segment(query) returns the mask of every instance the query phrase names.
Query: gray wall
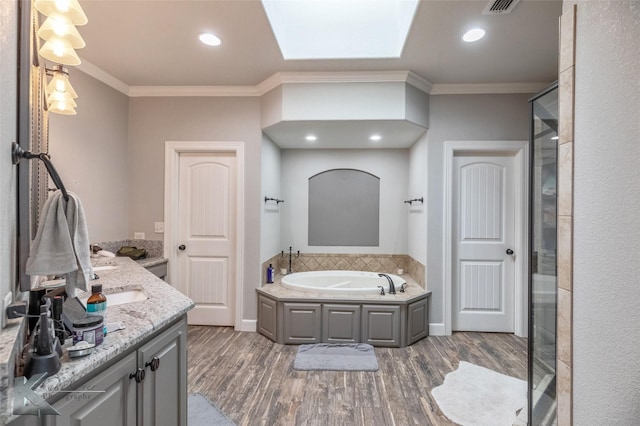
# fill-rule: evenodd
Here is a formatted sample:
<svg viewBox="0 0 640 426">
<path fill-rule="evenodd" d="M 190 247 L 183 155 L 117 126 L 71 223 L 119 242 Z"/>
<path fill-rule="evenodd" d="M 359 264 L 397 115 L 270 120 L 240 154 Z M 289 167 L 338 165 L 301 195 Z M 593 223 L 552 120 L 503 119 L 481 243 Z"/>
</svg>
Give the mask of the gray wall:
<svg viewBox="0 0 640 426">
<path fill-rule="evenodd" d="M 200 97 L 189 98 L 175 97 L 130 98 L 129 133 L 129 161 L 130 231 L 135 232 L 145 232 L 147 239 L 163 240 L 163 234 L 154 234 L 154 222 L 164 220 L 164 150 L 166 141 L 241 141 L 245 143 L 245 195 L 244 290 L 244 319 L 257 319 L 255 288 L 260 285 L 260 241 L 261 199 L 261 152 L 262 136 L 260 128 L 260 98 L 222 98 Z"/>
<path fill-rule="evenodd" d="M 528 95 L 439 95 L 430 97 L 430 128 L 427 135 L 428 177 L 428 195 L 426 201 L 428 206 L 427 245 L 427 277 L 426 286 L 432 291 L 430 317 L 430 323 L 443 323 L 443 306 L 444 297 L 443 280 L 443 256 L 444 220 L 443 215 L 444 193 L 444 142 L 449 141 L 516 140 L 529 140 L 529 114 Z"/>
<path fill-rule="evenodd" d="M 261 210 L 261 227 L 260 262 L 263 262 L 277 254 L 283 249 L 280 243 L 280 228 L 281 210 L 287 205 L 281 203 L 277 204 L 272 201 L 265 203 L 263 198 L 268 197 L 282 199 L 281 182 L 281 150 L 267 136 L 263 134 L 262 147 L 261 175 L 262 175 L 261 181 L 262 191 L 260 199 L 262 200 Z"/>
<path fill-rule="evenodd" d="M 640 330 L 640 221 L 638 217 L 640 210 L 640 85 L 640 3 L 625 1 L 595 2 L 579 1 L 577 11 L 575 82 L 574 184 L 573 345 L 573 420 L 575 425 L 637 424 L 640 417 Z"/>
<path fill-rule="evenodd" d="M 282 191 L 286 202 L 281 209 L 281 243 L 285 249 L 292 245 L 293 249 L 308 253 L 364 253 L 407 254 L 407 232 L 408 212 L 407 205 L 402 202 L 407 199 L 409 156 L 409 149 L 371 149 L 361 150 L 339 149 L 334 150 L 288 149 L 282 151 Z M 308 246 L 308 179 L 318 173 L 335 168 L 351 168 L 361 170 L 380 177 L 380 240 L 378 247 L 350 246 Z"/>
<path fill-rule="evenodd" d="M 0 39 L 0 90 L 0 143 L 2 147 L 0 151 L 0 213 L 0 300 L 3 300 L 6 294 L 13 289 L 16 281 L 16 242 L 17 238 L 16 209 L 17 167 L 12 164 L 11 153 L 11 143 L 17 140 L 16 126 L 17 118 L 17 62 L 18 28 L 17 1 L 1 1 L 0 6 L 0 25 L 2 35 Z"/>
<path fill-rule="evenodd" d="M 78 95 L 77 115 L 73 116 L 50 114 L 50 152 L 53 163 L 67 189 L 77 194 L 81 200 L 87 219 L 89 235 L 92 242 L 121 240 L 133 237 L 129 231 L 128 130 L 128 112 L 129 98 L 123 94 L 76 69 L 70 68 L 70 81 Z"/>
</svg>

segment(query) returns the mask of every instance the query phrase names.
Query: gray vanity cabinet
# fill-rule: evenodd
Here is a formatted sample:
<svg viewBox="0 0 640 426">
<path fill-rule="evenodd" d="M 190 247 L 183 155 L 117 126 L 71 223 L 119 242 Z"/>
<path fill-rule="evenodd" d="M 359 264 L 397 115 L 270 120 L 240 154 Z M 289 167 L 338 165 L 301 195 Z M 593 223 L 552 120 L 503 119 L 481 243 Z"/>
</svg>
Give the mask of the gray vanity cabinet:
<svg viewBox="0 0 640 426">
<path fill-rule="evenodd" d="M 187 330 L 186 317 L 181 320 L 150 340 L 133 348 L 121 359 L 114 364 L 100 371 L 87 381 L 80 385 L 60 393 L 61 398 L 52 406 L 60 412 L 59 416 L 44 416 L 39 424 L 49 426 L 71 426 L 156 425 L 187 426 Z M 11 425 L 28 425 L 36 416 L 23 416 Z M 144 370 L 144 379 L 137 383 L 132 374 L 141 369 Z"/>
<path fill-rule="evenodd" d="M 323 304 L 322 311 L 322 342 L 333 343 L 355 343 L 360 342 L 360 305 L 334 304 Z"/>
<path fill-rule="evenodd" d="M 308 344 L 321 342 L 321 304 L 317 303 L 283 303 L 284 335 L 284 343 L 293 344 Z"/>
<path fill-rule="evenodd" d="M 187 327 L 185 322 L 180 322 L 147 344 L 141 347 L 137 352 L 138 366 L 146 369 L 145 379 L 139 384 L 138 395 L 138 406 L 142 407 L 141 411 L 142 419 L 141 424 L 145 426 L 178 425 L 186 425 L 187 419 L 187 361 L 186 357 L 187 335 Z"/>
<path fill-rule="evenodd" d="M 362 305 L 362 342 L 377 346 L 401 347 L 401 311 L 400 306 L 370 305 Z"/>
<path fill-rule="evenodd" d="M 62 399 L 52 406 L 60 412 L 60 416 L 48 416 L 49 424 L 60 426 L 87 426 L 136 425 L 136 382 L 128 377 L 137 368 L 136 354 L 132 353 L 76 389 L 77 392 L 65 393 Z"/>
</svg>

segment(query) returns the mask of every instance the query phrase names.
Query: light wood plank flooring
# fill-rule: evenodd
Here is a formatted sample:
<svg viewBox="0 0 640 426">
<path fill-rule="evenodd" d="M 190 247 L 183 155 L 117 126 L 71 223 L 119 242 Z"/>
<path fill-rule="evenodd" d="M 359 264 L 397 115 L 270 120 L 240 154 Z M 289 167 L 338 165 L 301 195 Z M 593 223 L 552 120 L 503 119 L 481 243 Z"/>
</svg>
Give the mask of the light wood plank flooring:
<svg viewBox="0 0 640 426">
<path fill-rule="evenodd" d="M 446 337 L 432 336 L 403 349 L 375 348 L 380 370 L 376 372 L 347 372 L 297 371 L 292 368 L 298 346 L 276 344 L 257 333 L 237 332 L 228 327 L 189 326 L 188 336 L 189 393 L 199 392 L 205 395 L 232 420 L 241 425 L 452 425 L 441 412 L 429 391 L 442 383 L 445 375 L 457 368 L 459 361 L 464 360 L 526 381 L 527 371 L 527 340 L 508 334 L 486 333 L 458 333 Z"/>
</svg>

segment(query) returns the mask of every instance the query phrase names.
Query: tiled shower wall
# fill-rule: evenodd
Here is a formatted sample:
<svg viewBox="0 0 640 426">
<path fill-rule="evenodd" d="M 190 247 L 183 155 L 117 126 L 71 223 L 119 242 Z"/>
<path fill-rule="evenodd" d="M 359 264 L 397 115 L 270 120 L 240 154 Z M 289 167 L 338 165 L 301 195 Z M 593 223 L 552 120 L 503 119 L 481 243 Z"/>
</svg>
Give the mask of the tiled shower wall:
<svg viewBox="0 0 640 426">
<path fill-rule="evenodd" d="M 398 269 L 402 269 L 424 288 L 425 266 L 419 262 L 407 255 L 361 254 L 333 254 L 311 253 L 302 253 L 298 256 L 294 253 L 292 257 L 292 272 L 300 272 L 330 270 L 348 270 L 376 272 L 396 274 Z M 278 274 L 281 269 L 288 269 L 289 256 L 287 252 L 283 256 L 279 254 L 269 259 L 262 264 L 262 282 L 266 283 L 266 269 L 271 263 Z"/>
<path fill-rule="evenodd" d="M 558 281 L 557 324 L 557 425 L 562 426 L 573 425 L 573 212 L 573 176 L 574 166 L 573 162 L 574 140 L 575 48 L 576 20 L 577 6 L 573 5 L 565 10 L 560 19 L 559 95 L 559 117 L 558 178 L 558 231 L 557 239 L 558 243 L 557 277 Z"/>
</svg>

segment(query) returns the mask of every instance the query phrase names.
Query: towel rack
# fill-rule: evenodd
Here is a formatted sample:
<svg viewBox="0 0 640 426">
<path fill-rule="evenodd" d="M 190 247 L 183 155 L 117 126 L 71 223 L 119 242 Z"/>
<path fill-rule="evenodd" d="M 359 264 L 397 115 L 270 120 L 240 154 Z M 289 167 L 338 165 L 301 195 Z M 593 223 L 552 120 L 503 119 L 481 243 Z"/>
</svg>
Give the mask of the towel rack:
<svg viewBox="0 0 640 426">
<path fill-rule="evenodd" d="M 421 198 L 417 198 L 409 200 L 404 201 L 405 205 L 407 203 L 411 205 L 415 202 L 417 203 L 418 202 L 423 204 L 424 202 L 424 201 L 423 197 L 419 197 Z"/>
<path fill-rule="evenodd" d="M 18 164 L 22 158 L 29 159 L 39 159 L 43 162 L 48 173 L 52 179 L 56 187 L 61 190 L 65 201 L 69 201 L 69 196 L 63 183 L 55 168 L 51 162 L 48 154 L 44 153 L 34 154 L 28 151 L 24 151 L 16 142 L 12 142 L 12 160 L 14 165 Z"/>
<path fill-rule="evenodd" d="M 284 203 L 284 200 L 279 199 L 275 198 L 267 197 L 265 196 L 264 200 L 266 204 L 269 201 L 274 201 L 277 203 L 275 204 Z"/>
</svg>

